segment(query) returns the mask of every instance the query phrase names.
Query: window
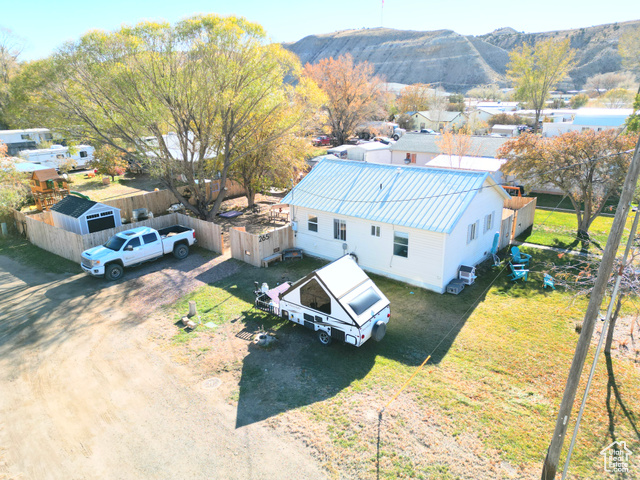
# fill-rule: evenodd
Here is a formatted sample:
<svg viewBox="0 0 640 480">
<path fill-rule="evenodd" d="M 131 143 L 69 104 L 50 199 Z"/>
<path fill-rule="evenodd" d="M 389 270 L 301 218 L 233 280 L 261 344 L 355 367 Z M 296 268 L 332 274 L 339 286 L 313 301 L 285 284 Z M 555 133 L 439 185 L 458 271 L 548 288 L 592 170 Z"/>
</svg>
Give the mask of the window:
<svg viewBox="0 0 640 480">
<path fill-rule="evenodd" d="M 478 237 L 478 233 L 479 221 L 476 221 L 468 226 L 468 230 L 467 243 L 469 243 L 474 240 Z"/>
<path fill-rule="evenodd" d="M 29 134 L 21 134 L 21 139 L 24 140 L 32 140 L 31 135 Z"/>
<path fill-rule="evenodd" d="M 82 158 L 86 158 L 88 155 L 86 151 L 80 151 L 79 154 L 80 152 L 80 157 Z"/>
<path fill-rule="evenodd" d="M 132 238 L 127 244 L 125 248 L 130 247 L 131 247 L 135 248 L 140 246 L 141 244 L 141 242 L 140 237 L 134 237 L 136 238 Z"/>
<path fill-rule="evenodd" d="M 376 237 L 380 237 L 380 227 L 378 226 L 372 225 L 371 228 L 371 235 Z"/>
<path fill-rule="evenodd" d="M 92 215 L 87 215 L 86 219 L 88 220 L 92 219 L 99 218 L 100 215 L 98 214 L 90 214 Z"/>
<path fill-rule="evenodd" d="M 308 231 L 317 232 L 318 230 L 318 220 L 317 216 L 313 216 L 309 215 L 308 218 Z"/>
<path fill-rule="evenodd" d="M 484 223 L 484 234 L 488 231 L 492 230 L 493 226 L 495 211 L 490 214 L 485 216 Z"/>
<path fill-rule="evenodd" d="M 380 298 L 373 288 L 369 288 L 364 292 L 359 295 L 350 302 L 349 305 L 352 309 L 356 315 L 360 315 L 380 301 Z"/>
<path fill-rule="evenodd" d="M 408 153 L 406 153 L 406 158 L 405 156 L 404 163 L 407 164 L 415 164 L 416 162 L 416 154 Z"/>
<path fill-rule="evenodd" d="M 346 223 L 344 220 L 334 219 L 334 239 L 345 241 L 346 241 Z"/>
<path fill-rule="evenodd" d="M 145 234 L 142 238 L 145 244 L 148 244 L 156 241 L 157 239 L 157 235 L 154 233 L 150 233 L 149 234 Z"/>
<path fill-rule="evenodd" d="M 36 179 L 34 179 L 35 186 L 39 187 L 40 185 L 40 181 Z"/>
<path fill-rule="evenodd" d="M 331 301 L 329 296 L 318 282 L 317 280 L 313 279 L 300 288 L 300 299 L 302 305 L 327 314 L 331 314 Z"/>
<path fill-rule="evenodd" d="M 53 138 L 52 134 L 50 133 L 45 133 L 44 136 L 45 140 L 52 140 Z"/>
<path fill-rule="evenodd" d="M 58 159 L 63 159 L 65 158 L 64 154 L 57 154 L 56 157 Z"/>
<path fill-rule="evenodd" d="M 408 233 L 402 232 L 394 232 L 394 249 L 393 253 L 395 256 L 399 256 L 407 258 L 408 256 Z"/>
</svg>

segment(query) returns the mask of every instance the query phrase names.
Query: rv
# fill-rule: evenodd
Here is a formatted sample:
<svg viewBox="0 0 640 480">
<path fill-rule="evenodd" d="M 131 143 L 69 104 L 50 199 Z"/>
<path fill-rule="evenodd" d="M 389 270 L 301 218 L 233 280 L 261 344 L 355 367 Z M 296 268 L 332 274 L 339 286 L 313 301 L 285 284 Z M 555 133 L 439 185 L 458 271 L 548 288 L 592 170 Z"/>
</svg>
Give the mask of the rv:
<svg viewBox="0 0 640 480">
<path fill-rule="evenodd" d="M 0 130 L 0 142 L 4 143 L 7 147 L 7 154 L 10 156 L 15 156 L 21 151 L 31 149 L 36 149 L 38 144 L 52 141 L 54 137 L 50 130 L 45 128 L 32 128 L 34 129 L 14 130 Z"/>
<path fill-rule="evenodd" d="M 75 162 L 74 169 L 87 168 L 89 163 L 93 160 L 95 148 L 87 145 L 79 145 L 72 148 L 76 152 L 72 154 L 69 151 L 69 147 L 65 147 L 60 145 L 54 145 L 50 148 L 33 150 L 27 150 L 20 152 L 20 156 L 27 161 L 38 164 L 46 165 L 51 168 L 59 169 L 62 164 L 71 161 Z"/>
<path fill-rule="evenodd" d="M 352 255 L 346 255 L 315 271 L 294 283 L 286 282 L 271 289 L 264 282 L 260 288 L 256 281 L 255 306 L 259 309 L 304 326 L 317 334 L 319 341 L 325 346 L 336 340 L 359 347 L 371 338 L 379 342 L 384 337 L 390 317 L 390 302 L 374 283 L 358 265 Z"/>
</svg>

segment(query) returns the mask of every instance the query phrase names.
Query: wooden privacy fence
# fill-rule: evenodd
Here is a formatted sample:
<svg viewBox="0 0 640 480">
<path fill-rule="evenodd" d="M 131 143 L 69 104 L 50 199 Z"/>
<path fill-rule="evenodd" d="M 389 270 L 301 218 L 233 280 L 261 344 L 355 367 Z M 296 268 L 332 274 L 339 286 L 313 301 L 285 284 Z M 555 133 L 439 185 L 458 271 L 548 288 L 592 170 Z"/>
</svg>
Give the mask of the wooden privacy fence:
<svg viewBox="0 0 640 480">
<path fill-rule="evenodd" d="M 293 231 L 290 225 L 288 225 L 260 235 L 252 234 L 247 232 L 240 228 L 234 228 L 230 229 L 230 239 L 231 253 L 232 257 L 250 264 L 257 267 L 260 267 L 264 258 L 289 248 L 293 247 Z"/>
<path fill-rule="evenodd" d="M 179 213 L 174 213 L 134 223 L 122 225 L 118 227 L 84 235 L 79 235 L 56 227 L 45 222 L 46 216 L 42 214 L 36 215 L 25 215 L 20 212 L 14 211 L 14 216 L 19 233 L 25 234 L 31 243 L 43 249 L 72 261 L 80 263 L 82 251 L 105 243 L 110 237 L 119 232 L 142 226 L 146 226 L 158 229 L 179 223 L 195 230 L 197 243 L 204 248 L 218 253 L 222 253 L 222 228 L 216 224 L 189 217 Z"/>
<path fill-rule="evenodd" d="M 102 201 L 101 203 L 120 209 L 121 218 L 131 220 L 133 209 L 146 208 L 155 215 L 164 214 L 172 204 L 178 203 L 177 199 L 171 191 L 167 190 L 161 190 L 118 198 Z"/>
<path fill-rule="evenodd" d="M 511 239 L 518 237 L 522 233 L 533 225 L 534 221 L 537 199 L 536 197 L 512 197 L 512 198 L 505 200 L 504 207 L 506 209 L 512 210 L 514 213 L 512 228 Z"/>
</svg>

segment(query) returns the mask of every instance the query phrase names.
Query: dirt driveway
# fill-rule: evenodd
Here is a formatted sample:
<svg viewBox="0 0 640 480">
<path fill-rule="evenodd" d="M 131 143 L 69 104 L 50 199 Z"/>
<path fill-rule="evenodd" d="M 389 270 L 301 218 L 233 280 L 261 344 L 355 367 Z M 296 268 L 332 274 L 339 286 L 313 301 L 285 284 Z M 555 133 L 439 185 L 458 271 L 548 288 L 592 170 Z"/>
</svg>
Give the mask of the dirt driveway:
<svg viewBox="0 0 640 480">
<path fill-rule="evenodd" d="M 64 276 L 42 273 L 0 255 L 0 479 L 219 479 L 325 478 L 324 473 L 301 442 L 280 436 L 262 422 L 236 428 L 236 411 L 216 389 L 204 389 L 202 383 L 187 367 L 177 365 L 149 339 L 153 311 L 157 306 L 171 302 L 205 282 L 215 281 L 237 271 L 236 264 L 223 257 L 208 259 L 195 253 L 182 263 L 169 258 L 126 272 L 123 283 L 111 284 L 84 275 Z"/>
</svg>

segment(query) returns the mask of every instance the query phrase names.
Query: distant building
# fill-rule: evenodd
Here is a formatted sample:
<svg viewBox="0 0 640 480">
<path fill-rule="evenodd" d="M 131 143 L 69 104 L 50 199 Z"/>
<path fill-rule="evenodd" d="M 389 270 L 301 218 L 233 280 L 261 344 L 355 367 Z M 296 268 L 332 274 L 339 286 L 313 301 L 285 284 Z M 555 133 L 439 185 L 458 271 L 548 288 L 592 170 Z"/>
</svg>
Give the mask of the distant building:
<svg viewBox="0 0 640 480">
<path fill-rule="evenodd" d="M 440 168 L 486 172 L 490 173 L 496 182 L 502 185 L 514 179 L 510 177 L 506 179 L 500 169 L 507 161 L 503 159 L 485 157 L 463 156 L 442 154 L 434 158 L 427 163 L 425 167 L 432 168 Z"/>
<path fill-rule="evenodd" d="M 32 128 L 34 129 L 14 130 L 0 130 L 0 142 L 1 142 L 7 145 L 7 155 L 12 156 L 17 155 L 20 151 L 27 150 L 36 149 L 40 143 L 53 141 L 53 134 L 49 129 L 43 128 Z"/>
<path fill-rule="evenodd" d="M 420 130 L 425 129 L 431 129 L 438 132 L 450 130 L 454 128 L 460 128 L 465 124 L 467 119 L 466 115 L 460 112 L 439 111 L 435 111 L 423 111 L 415 112 L 412 116 L 414 127 Z"/>
<path fill-rule="evenodd" d="M 578 131 L 591 130 L 598 131 L 622 128 L 627 118 L 633 113 L 633 109 L 588 108 L 586 107 L 577 110 L 572 120 L 560 122 L 547 122 L 543 123 L 542 135 L 546 137 L 555 136 L 571 131 Z"/>
</svg>

